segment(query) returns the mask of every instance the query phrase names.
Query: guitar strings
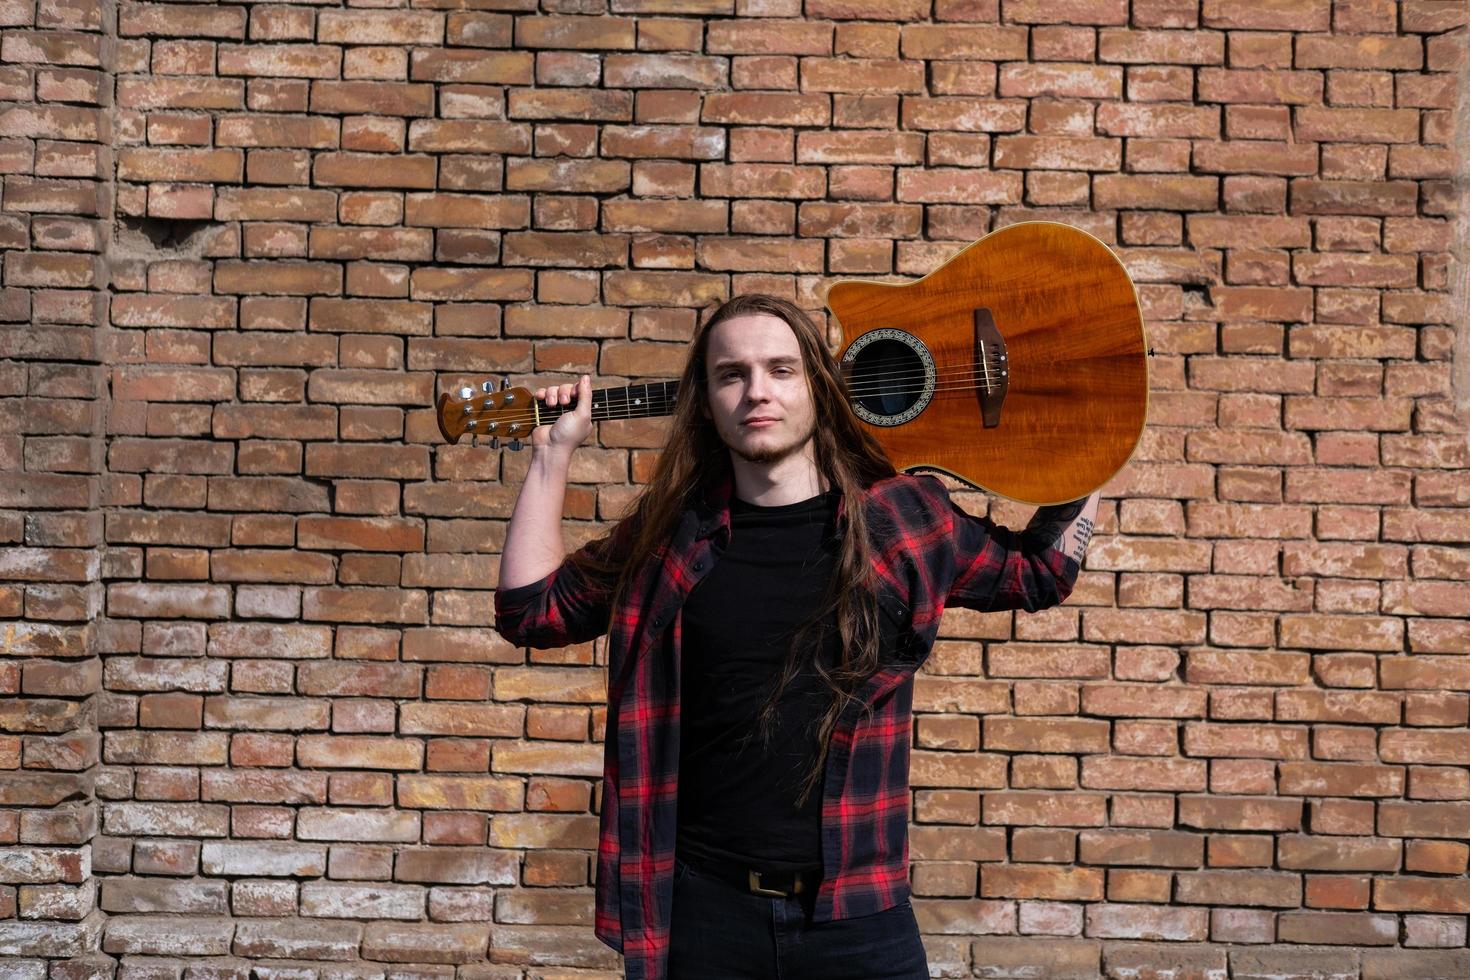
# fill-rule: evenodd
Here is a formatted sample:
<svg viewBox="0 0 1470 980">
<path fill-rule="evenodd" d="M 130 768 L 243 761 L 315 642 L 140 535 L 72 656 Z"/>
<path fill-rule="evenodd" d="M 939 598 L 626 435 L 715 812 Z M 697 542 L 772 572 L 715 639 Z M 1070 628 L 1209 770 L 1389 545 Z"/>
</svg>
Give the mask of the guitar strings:
<svg viewBox="0 0 1470 980">
<path fill-rule="evenodd" d="M 953 384 L 954 380 L 978 382 L 986 379 L 984 375 L 976 374 L 960 377 L 958 372 L 948 372 L 942 375 L 947 384 L 936 384 L 932 389 L 926 384 L 908 387 L 893 387 L 878 385 L 870 388 L 850 387 L 848 393 L 857 399 L 876 395 L 921 393 L 927 390 L 937 393 L 944 392 L 990 390 L 1000 387 L 999 383 L 989 385 L 979 384 Z M 635 405 L 630 400 L 619 403 L 611 400 L 592 406 L 595 413 L 605 410 L 609 413 L 593 419 L 599 421 L 649 416 L 656 414 L 651 409 L 654 404 L 666 401 L 672 404 L 674 399 L 665 393 L 644 395 L 647 404 Z M 535 422 L 538 416 L 533 410 L 517 414 L 500 416 L 496 421 L 510 425 Z M 904 374 L 891 374 L 890 378 L 911 381 L 927 377 L 923 372 L 908 372 Z M 548 406 L 542 402 L 543 411 L 553 411 L 557 414 L 546 422 L 550 422 L 566 413 L 566 405 Z M 464 416 L 478 420 L 486 420 L 486 410 L 479 410 Z"/>
<path fill-rule="evenodd" d="M 902 371 L 865 375 L 861 384 L 849 386 L 849 394 L 855 398 L 871 397 L 877 395 L 923 393 L 929 386 L 921 383 L 918 387 L 889 387 L 887 381 L 911 382 L 926 379 L 930 376 L 922 369 L 909 368 Z M 931 390 L 935 392 L 991 390 L 1001 384 L 953 384 L 957 381 L 989 381 L 989 372 L 975 373 L 974 369 L 987 365 L 997 376 L 1002 368 L 998 362 L 974 362 L 934 372 L 936 383 L 942 379 L 945 383 L 935 385 Z M 606 408 L 610 414 L 615 407 L 628 414 L 622 415 L 609 414 L 595 420 L 601 421 L 652 415 L 645 405 L 633 405 L 629 400 L 618 406 L 613 399 L 607 399 L 601 405 L 593 404 L 594 412 Z M 532 422 L 538 417 L 533 411 L 522 414 L 505 416 L 496 420 L 511 425 Z M 649 404 L 664 400 L 673 401 L 666 390 L 660 394 L 650 393 L 643 396 Z M 486 419 L 483 409 L 465 416 L 478 420 Z M 565 406 L 546 406 L 543 400 L 542 406 L 548 410 L 564 409 L 555 417 L 565 414 Z M 651 382 L 646 387 L 665 386 L 676 382 Z M 611 391 L 619 389 L 601 389 L 598 391 Z"/>
<path fill-rule="evenodd" d="M 648 397 L 644 405 L 606 403 L 594 407 L 594 413 L 600 413 L 605 409 L 608 414 L 594 414 L 593 421 L 611 421 L 668 415 L 674 399 L 661 395 Z M 874 394 L 910 394 L 931 391 L 935 394 L 959 392 L 973 392 L 981 390 L 984 386 L 977 384 L 943 384 L 930 388 L 926 385 L 902 388 L 885 388 L 866 393 L 860 397 L 869 397 Z M 533 411 L 515 415 L 505 415 L 494 420 L 498 423 L 509 426 L 524 424 L 537 425 L 537 416 Z M 563 415 L 565 406 L 543 406 L 547 410 L 557 412 L 554 417 L 542 420 L 539 424 L 548 424 Z M 470 413 L 463 417 L 479 421 L 486 421 L 489 417 L 482 410 Z M 654 404 L 668 402 L 661 411 L 652 411 Z M 972 380 L 982 377 L 976 374 Z"/>
<path fill-rule="evenodd" d="M 973 373 L 976 369 L 1000 370 L 1001 363 L 996 356 L 978 361 L 949 365 L 935 372 L 936 378 L 943 377 L 951 378 L 963 375 L 974 377 L 980 376 Z M 903 379 L 927 376 L 927 372 L 920 368 L 907 367 L 896 371 L 864 374 L 860 380 L 865 384 L 893 379 Z M 665 388 L 669 385 L 678 385 L 676 380 L 648 382 L 641 386 L 650 389 L 657 387 Z M 602 392 L 624 390 L 633 387 L 598 389 L 593 392 L 594 396 Z"/>
<path fill-rule="evenodd" d="M 649 397 L 642 405 L 624 404 L 607 404 L 594 406 L 594 421 L 602 421 L 669 414 L 667 408 L 672 406 L 673 400 L 660 397 Z M 945 385 L 885 388 L 860 396 L 867 397 L 877 394 L 910 394 L 931 391 L 935 394 L 957 392 L 972 392 L 995 389 L 1000 385 L 985 386 L 978 384 L 949 384 Z M 538 415 L 529 411 L 514 415 L 502 415 L 494 420 L 500 423 L 511 425 L 536 422 Z M 542 419 L 541 424 L 548 424 L 566 413 L 563 406 L 543 406 L 543 415 L 548 411 L 556 412 L 554 416 Z M 482 410 L 470 413 L 464 417 L 478 420 L 485 420 L 491 417 Z M 654 411 L 653 406 L 666 402 L 663 411 Z"/>
</svg>

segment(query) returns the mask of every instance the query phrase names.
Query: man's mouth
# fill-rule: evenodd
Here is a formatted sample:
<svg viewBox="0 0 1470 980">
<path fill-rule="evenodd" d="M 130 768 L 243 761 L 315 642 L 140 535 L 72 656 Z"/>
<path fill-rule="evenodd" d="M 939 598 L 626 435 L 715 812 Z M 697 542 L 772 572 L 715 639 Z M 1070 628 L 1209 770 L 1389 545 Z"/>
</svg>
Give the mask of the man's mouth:
<svg viewBox="0 0 1470 980">
<path fill-rule="evenodd" d="M 756 417 L 742 421 L 741 426 L 756 428 L 763 428 L 774 424 L 779 420 L 769 417 Z"/>
</svg>

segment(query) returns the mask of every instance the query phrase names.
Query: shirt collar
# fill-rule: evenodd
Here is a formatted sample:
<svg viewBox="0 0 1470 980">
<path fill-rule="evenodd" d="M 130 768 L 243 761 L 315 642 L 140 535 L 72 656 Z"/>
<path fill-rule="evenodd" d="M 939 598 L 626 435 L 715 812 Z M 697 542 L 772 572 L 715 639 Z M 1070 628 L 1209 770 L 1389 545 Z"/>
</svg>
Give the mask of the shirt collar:
<svg viewBox="0 0 1470 980">
<path fill-rule="evenodd" d="M 695 535 L 696 540 L 714 536 L 723 529 L 727 534 L 730 523 L 730 500 L 733 494 L 733 476 L 728 467 L 715 478 L 706 483 L 702 492 L 698 497 L 694 509 L 698 522 Z"/>
<path fill-rule="evenodd" d="M 733 473 L 727 466 L 719 476 L 707 482 L 693 509 L 698 520 L 695 536 L 696 540 L 714 536 L 722 531 L 727 535 L 731 524 L 730 503 L 733 496 Z M 846 522 L 846 496 L 838 497 L 836 515 L 836 533 L 833 540 L 839 539 Z"/>
</svg>

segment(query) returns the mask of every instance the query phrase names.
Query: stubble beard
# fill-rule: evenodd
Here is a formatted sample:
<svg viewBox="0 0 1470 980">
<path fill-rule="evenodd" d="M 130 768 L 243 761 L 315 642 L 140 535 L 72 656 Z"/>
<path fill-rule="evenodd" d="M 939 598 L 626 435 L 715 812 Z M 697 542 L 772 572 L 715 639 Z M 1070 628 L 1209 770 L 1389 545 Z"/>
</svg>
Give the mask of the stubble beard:
<svg viewBox="0 0 1470 980">
<path fill-rule="evenodd" d="M 753 450 L 743 450 L 733 445 L 728 447 L 733 454 L 752 464 L 767 465 L 778 463 L 803 450 L 814 437 L 815 429 L 815 419 L 805 433 L 786 444 Z"/>
</svg>

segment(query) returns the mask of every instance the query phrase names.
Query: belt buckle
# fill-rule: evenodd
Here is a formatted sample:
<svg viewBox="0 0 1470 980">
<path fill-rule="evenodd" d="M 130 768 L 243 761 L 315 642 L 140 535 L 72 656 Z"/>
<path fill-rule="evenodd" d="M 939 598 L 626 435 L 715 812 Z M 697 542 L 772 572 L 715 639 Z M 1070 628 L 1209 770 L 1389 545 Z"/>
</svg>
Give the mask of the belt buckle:
<svg viewBox="0 0 1470 980">
<path fill-rule="evenodd" d="M 775 897 L 787 897 L 801 890 L 801 881 L 799 877 L 795 878 L 793 888 L 789 890 L 779 890 L 762 887 L 760 883 L 761 873 L 751 868 L 748 872 L 748 885 L 751 892 L 758 894 Z"/>
</svg>

